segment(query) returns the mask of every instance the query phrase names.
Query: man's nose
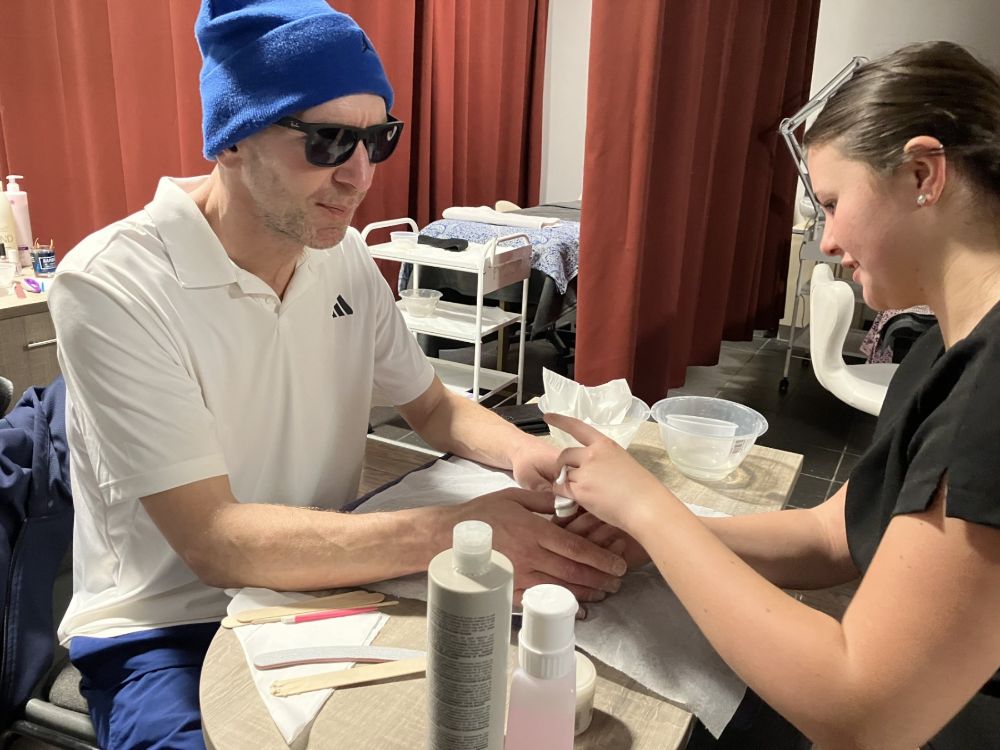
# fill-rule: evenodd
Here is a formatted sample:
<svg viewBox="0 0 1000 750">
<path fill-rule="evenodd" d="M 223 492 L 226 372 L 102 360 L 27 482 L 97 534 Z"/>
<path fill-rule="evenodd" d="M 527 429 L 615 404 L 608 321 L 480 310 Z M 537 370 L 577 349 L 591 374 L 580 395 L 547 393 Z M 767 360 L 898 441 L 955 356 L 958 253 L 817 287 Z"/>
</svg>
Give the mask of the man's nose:
<svg viewBox="0 0 1000 750">
<path fill-rule="evenodd" d="M 351 156 L 345 163 L 337 167 L 333 171 L 332 179 L 336 182 L 349 186 L 360 192 L 366 192 L 372 183 L 375 167 L 370 161 L 364 143 L 359 142 Z"/>
</svg>

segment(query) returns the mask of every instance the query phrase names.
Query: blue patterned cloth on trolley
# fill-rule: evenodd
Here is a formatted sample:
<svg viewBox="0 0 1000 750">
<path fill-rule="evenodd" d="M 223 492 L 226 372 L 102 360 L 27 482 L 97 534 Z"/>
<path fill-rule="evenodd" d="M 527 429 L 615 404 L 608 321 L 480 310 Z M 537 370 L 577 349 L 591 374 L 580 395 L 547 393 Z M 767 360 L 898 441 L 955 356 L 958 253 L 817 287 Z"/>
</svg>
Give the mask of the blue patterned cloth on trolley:
<svg viewBox="0 0 1000 750">
<path fill-rule="evenodd" d="M 421 234 L 439 238 L 456 238 L 483 244 L 494 238 L 512 234 L 521 233 L 527 236 L 532 247 L 531 267 L 552 278 L 560 294 L 564 294 L 570 281 L 578 274 L 580 222 L 562 220 L 559 224 L 538 230 L 519 227 L 494 225 L 485 223 L 442 219 L 432 222 L 421 230 Z"/>
</svg>

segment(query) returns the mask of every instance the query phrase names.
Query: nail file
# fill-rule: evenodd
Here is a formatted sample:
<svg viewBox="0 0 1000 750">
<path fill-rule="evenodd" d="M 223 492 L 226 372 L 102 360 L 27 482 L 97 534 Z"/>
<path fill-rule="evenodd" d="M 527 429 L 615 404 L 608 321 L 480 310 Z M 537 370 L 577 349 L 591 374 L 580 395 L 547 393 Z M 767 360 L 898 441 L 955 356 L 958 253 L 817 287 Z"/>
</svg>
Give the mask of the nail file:
<svg viewBox="0 0 1000 750">
<path fill-rule="evenodd" d="M 559 518 L 566 518 L 575 514 L 578 510 L 578 506 L 576 502 L 569 498 L 556 494 L 555 499 L 555 515 Z M 564 464 L 556 480 L 554 485 L 564 485 L 566 480 L 567 468 Z"/>
<path fill-rule="evenodd" d="M 327 610 L 303 613 L 281 617 L 279 621 L 284 624 L 296 624 L 356 615 L 370 613 L 376 611 L 380 608 L 396 605 L 399 601 L 390 601 L 375 604 L 367 607 Z"/>
<path fill-rule="evenodd" d="M 245 622 L 240 620 L 233 616 L 227 616 L 220 623 L 221 627 L 229 629 L 253 625 L 281 623 L 282 624 L 293 624 L 331 618 L 348 614 L 361 614 L 398 604 L 400 602 L 394 601 L 374 603 L 364 607 L 355 607 L 334 610 L 322 609 L 316 609 L 296 610 L 294 614 L 256 619 Z M 330 612 L 341 613 L 334 615 Z"/>
<path fill-rule="evenodd" d="M 308 664 L 351 662 L 358 663 L 378 663 L 420 658 L 425 656 L 425 652 L 417 650 L 376 646 L 315 646 L 274 651 L 256 655 L 253 664 L 259 671 Z"/>
<path fill-rule="evenodd" d="M 380 681 L 404 676 L 422 674 L 426 668 L 426 656 L 417 658 L 373 664 L 369 664 L 344 670 L 297 678 L 278 680 L 272 683 L 270 689 L 271 694 L 280 697 L 285 697 L 322 689 L 337 688 Z"/>
<path fill-rule="evenodd" d="M 279 619 L 284 616 L 337 608 L 352 608 L 370 606 L 381 602 L 386 598 L 383 594 L 360 591 L 355 591 L 323 597 L 318 597 L 280 606 L 267 607 L 243 611 L 234 616 L 239 622 L 259 624 L 269 618 Z"/>
</svg>

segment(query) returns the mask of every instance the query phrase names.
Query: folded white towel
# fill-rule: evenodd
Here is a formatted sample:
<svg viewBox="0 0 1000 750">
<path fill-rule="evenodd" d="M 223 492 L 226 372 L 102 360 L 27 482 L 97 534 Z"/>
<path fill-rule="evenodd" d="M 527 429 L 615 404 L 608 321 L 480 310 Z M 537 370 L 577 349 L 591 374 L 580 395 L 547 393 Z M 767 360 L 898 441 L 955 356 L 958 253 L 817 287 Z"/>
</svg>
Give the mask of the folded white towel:
<svg viewBox="0 0 1000 750">
<path fill-rule="evenodd" d="M 477 207 L 451 207 L 444 210 L 442 216 L 446 219 L 458 221 L 470 221 L 505 226 L 513 226 L 522 228 L 541 229 L 559 224 L 561 220 L 557 218 L 530 216 L 497 211 L 486 206 Z"/>
<path fill-rule="evenodd" d="M 317 645 L 361 646 L 370 644 L 388 619 L 385 613 L 373 612 L 353 616 L 291 625 L 277 623 L 243 626 L 234 630 L 244 650 L 251 675 L 261 699 L 286 743 L 293 744 L 300 734 L 309 727 L 333 691 L 329 689 L 310 692 L 288 697 L 275 697 L 269 692 L 272 681 L 350 668 L 352 663 L 322 664 L 304 664 L 266 671 L 256 669 L 252 664 L 258 655 L 300 646 Z M 233 615 L 246 610 L 272 606 L 281 606 L 308 599 L 309 595 L 299 593 L 277 592 L 267 589 L 245 588 L 238 591 L 228 591 L 233 597 L 226 614 Z"/>
</svg>

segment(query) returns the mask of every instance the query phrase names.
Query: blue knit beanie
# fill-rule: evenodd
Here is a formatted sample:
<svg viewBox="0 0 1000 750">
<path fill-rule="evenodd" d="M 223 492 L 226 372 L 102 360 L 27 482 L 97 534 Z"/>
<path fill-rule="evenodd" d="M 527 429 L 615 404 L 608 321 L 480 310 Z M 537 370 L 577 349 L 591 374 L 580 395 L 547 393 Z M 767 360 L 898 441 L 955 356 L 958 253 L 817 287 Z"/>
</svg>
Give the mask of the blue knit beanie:
<svg viewBox="0 0 1000 750">
<path fill-rule="evenodd" d="M 362 93 L 378 94 L 385 100 L 387 111 L 391 109 L 393 94 L 380 60 L 367 36 L 350 16 L 333 10 L 325 0 L 204 0 L 194 27 L 203 58 L 200 85 L 203 113 L 204 156 L 210 160 L 230 146 L 284 117 L 341 96 Z"/>
</svg>

